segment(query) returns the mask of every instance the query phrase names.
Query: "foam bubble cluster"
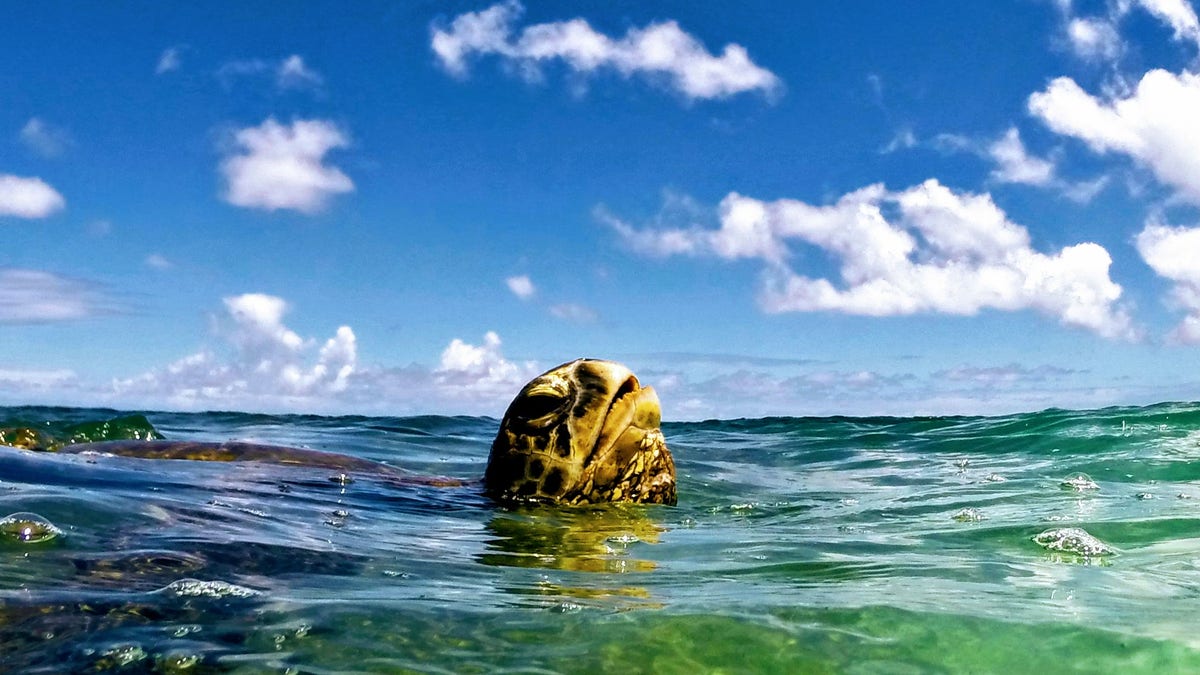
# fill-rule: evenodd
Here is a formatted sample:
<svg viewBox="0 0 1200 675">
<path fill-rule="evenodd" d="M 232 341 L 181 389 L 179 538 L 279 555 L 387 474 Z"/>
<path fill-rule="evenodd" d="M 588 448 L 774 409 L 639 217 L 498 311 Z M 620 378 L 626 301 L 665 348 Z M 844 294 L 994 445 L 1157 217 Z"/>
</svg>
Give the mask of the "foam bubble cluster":
<svg viewBox="0 0 1200 675">
<path fill-rule="evenodd" d="M 1073 554 L 1085 557 L 1092 557 L 1116 554 L 1115 549 L 1098 539 L 1081 528 L 1072 527 L 1047 530 L 1035 536 L 1033 540 L 1048 550 Z"/>
<path fill-rule="evenodd" d="M 259 591 L 253 589 L 222 581 L 204 581 L 193 579 L 183 579 L 173 582 L 165 587 L 164 591 L 182 597 L 205 597 L 214 598 L 237 597 L 242 598 L 262 595 Z"/>
</svg>

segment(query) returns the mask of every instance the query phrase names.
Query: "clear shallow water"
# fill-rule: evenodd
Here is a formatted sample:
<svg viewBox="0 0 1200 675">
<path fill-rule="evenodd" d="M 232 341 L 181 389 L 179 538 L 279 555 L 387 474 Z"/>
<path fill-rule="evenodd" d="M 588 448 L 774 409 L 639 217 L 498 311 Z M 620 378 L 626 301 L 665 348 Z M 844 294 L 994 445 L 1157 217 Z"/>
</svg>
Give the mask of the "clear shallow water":
<svg viewBox="0 0 1200 675">
<path fill-rule="evenodd" d="M 772 419 L 663 425 L 679 471 L 679 506 L 504 510 L 491 505 L 472 487 L 403 486 L 363 475 L 345 484 L 323 469 L 61 455 L 0 448 L 0 515 L 34 512 L 63 531 L 48 541 L 27 542 L 9 529 L 0 534 L 0 669 L 25 671 L 188 672 L 838 672 L 1183 672 L 1200 670 L 1200 639 L 1193 625 L 1200 612 L 1200 403 L 1081 412 L 1061 411 L 993 418 Z M 329 450 L 381 461 L 419 473 L 472 479 L 481 475 L 497 421 L 479 418 L 370 418 L 151 413 L 152 426 L 169 439 L 257 441 Z M 145 433 L 137 419 L 95 425 L 124 413 L 97 410 L 0 408 L 0 427 L 32 423 L 60 437 L 103 438 Z"/>
</svg>

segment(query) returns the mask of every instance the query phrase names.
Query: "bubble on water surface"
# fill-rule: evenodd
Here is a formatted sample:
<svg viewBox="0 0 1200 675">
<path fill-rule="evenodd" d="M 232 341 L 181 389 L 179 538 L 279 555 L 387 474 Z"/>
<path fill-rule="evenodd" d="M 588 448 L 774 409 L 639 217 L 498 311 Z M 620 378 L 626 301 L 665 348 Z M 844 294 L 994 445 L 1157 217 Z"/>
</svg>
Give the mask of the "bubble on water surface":
<svg viewBox="0 0 1200 675">
<path fill-rule="evenodd" d="M 155 660 L 155 672 L 166 673 L 182 673 L 189 672 L 201 663 L 201 656 L 197 654 L 186 651 L 180 651 L 177 650 L 158 655 Z"/>
<path fill-rule="evenodd" d="M 221 581 L 204 581 L 193 579 L 183 579 L 173 582 L 162 590 L 180 597 L 205 597 L 214 598 L 237 597 L 242 598 L 262 595 L 259 591 L 239 585 Z"/>
<path fill-rule="evenodd" d="M 95 664 L 95 670 L 103 671 L 104 670 L 121 669 L 143 660 L 148 656 L 144 648 L 137 644 L 125 644 L 112 647 L 103 651 Z"/>
<path fill-rule="evenodd" d="M 1060 483 L 1061 488 L 1077 491 L 1099 490 L 1099 485 L 1086 474 L 1080 473 L 1065 480 Z"/>
<path fill-rule="evenodd" d="M 1047 550 L 1074 554 L 1085 557 L 1102 556 L 1116 554 L 1115 549 L 1095 537 L 1081 528 L 1072 527 L 1047 530 L 1035 536 L 1033 540 Z"/>
<path fill-rule="evenodd" d="M 40 515 L 29 512 L 17 512 L 0 519 L 0 538 L 7 540 L 25 543 L 37 543 L 49 541 L 63 534 L 62 530 Z"/>
</svg>

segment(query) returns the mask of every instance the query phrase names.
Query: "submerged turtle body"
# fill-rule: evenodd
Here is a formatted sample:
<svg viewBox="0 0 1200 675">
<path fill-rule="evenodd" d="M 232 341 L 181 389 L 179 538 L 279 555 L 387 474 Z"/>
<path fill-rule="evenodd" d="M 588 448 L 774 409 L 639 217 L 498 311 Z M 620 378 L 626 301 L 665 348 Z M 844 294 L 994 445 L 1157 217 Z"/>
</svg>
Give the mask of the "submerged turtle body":
<svg viewBox="0 0 1200 675">
<path fill-rule="evenodd" d="M 660 429 L 660 405 L 652 387 L 642 387 L 629 368 L 611 361 L 580 359 L 556 367 L 530 381 L 509 405 L 491 449 L 483 482 L 486 495 L 501 503 L 593 504 L 611 502 L 676 503 L 674 463 Z M 333 453 L 241 442 L 218 443 L 157 440 L 118 440 L 70 444 L 57 451 L 67 453 L 91 453 L 160 460 L 253 461 L 375 475 L 401 482 L 440 486 L 464 485 L 466 481 L 444 478 L 421 478 L 382 463 Z M 8 430 L 0 442 L 32 449 L 37 439 Z M 9 435 L 26 442 L 5 443 Z"/>
</svg>

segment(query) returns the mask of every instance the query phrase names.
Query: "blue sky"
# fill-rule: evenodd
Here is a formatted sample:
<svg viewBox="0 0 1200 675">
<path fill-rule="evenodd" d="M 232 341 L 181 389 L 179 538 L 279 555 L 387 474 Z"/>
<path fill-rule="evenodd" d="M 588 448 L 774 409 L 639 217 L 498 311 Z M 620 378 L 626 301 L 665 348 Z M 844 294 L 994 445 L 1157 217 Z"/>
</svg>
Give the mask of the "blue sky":
<svg viewBox="0 0 1200 675">
<path fill-rule="evenodd" d="M 985 3 L 743 3 L 736 8 L 685 2 L 305 3 L 281 13 L 273 2 L 189 7 L 153 3 L 0 7 L 0 92 L 0 230 L 0 403 L 380 414 L 441 413 L 500 414 L 516 389 L 533 374 L 579 355 L 621 359 L 659 390 L 668 419 L 796 414 L 960 414 L 1145 403 L 1197 398 L 1196 344 L 1200 342 L 1200 23 L 1187 0 L 1025 0 Z"/>
</svg>

